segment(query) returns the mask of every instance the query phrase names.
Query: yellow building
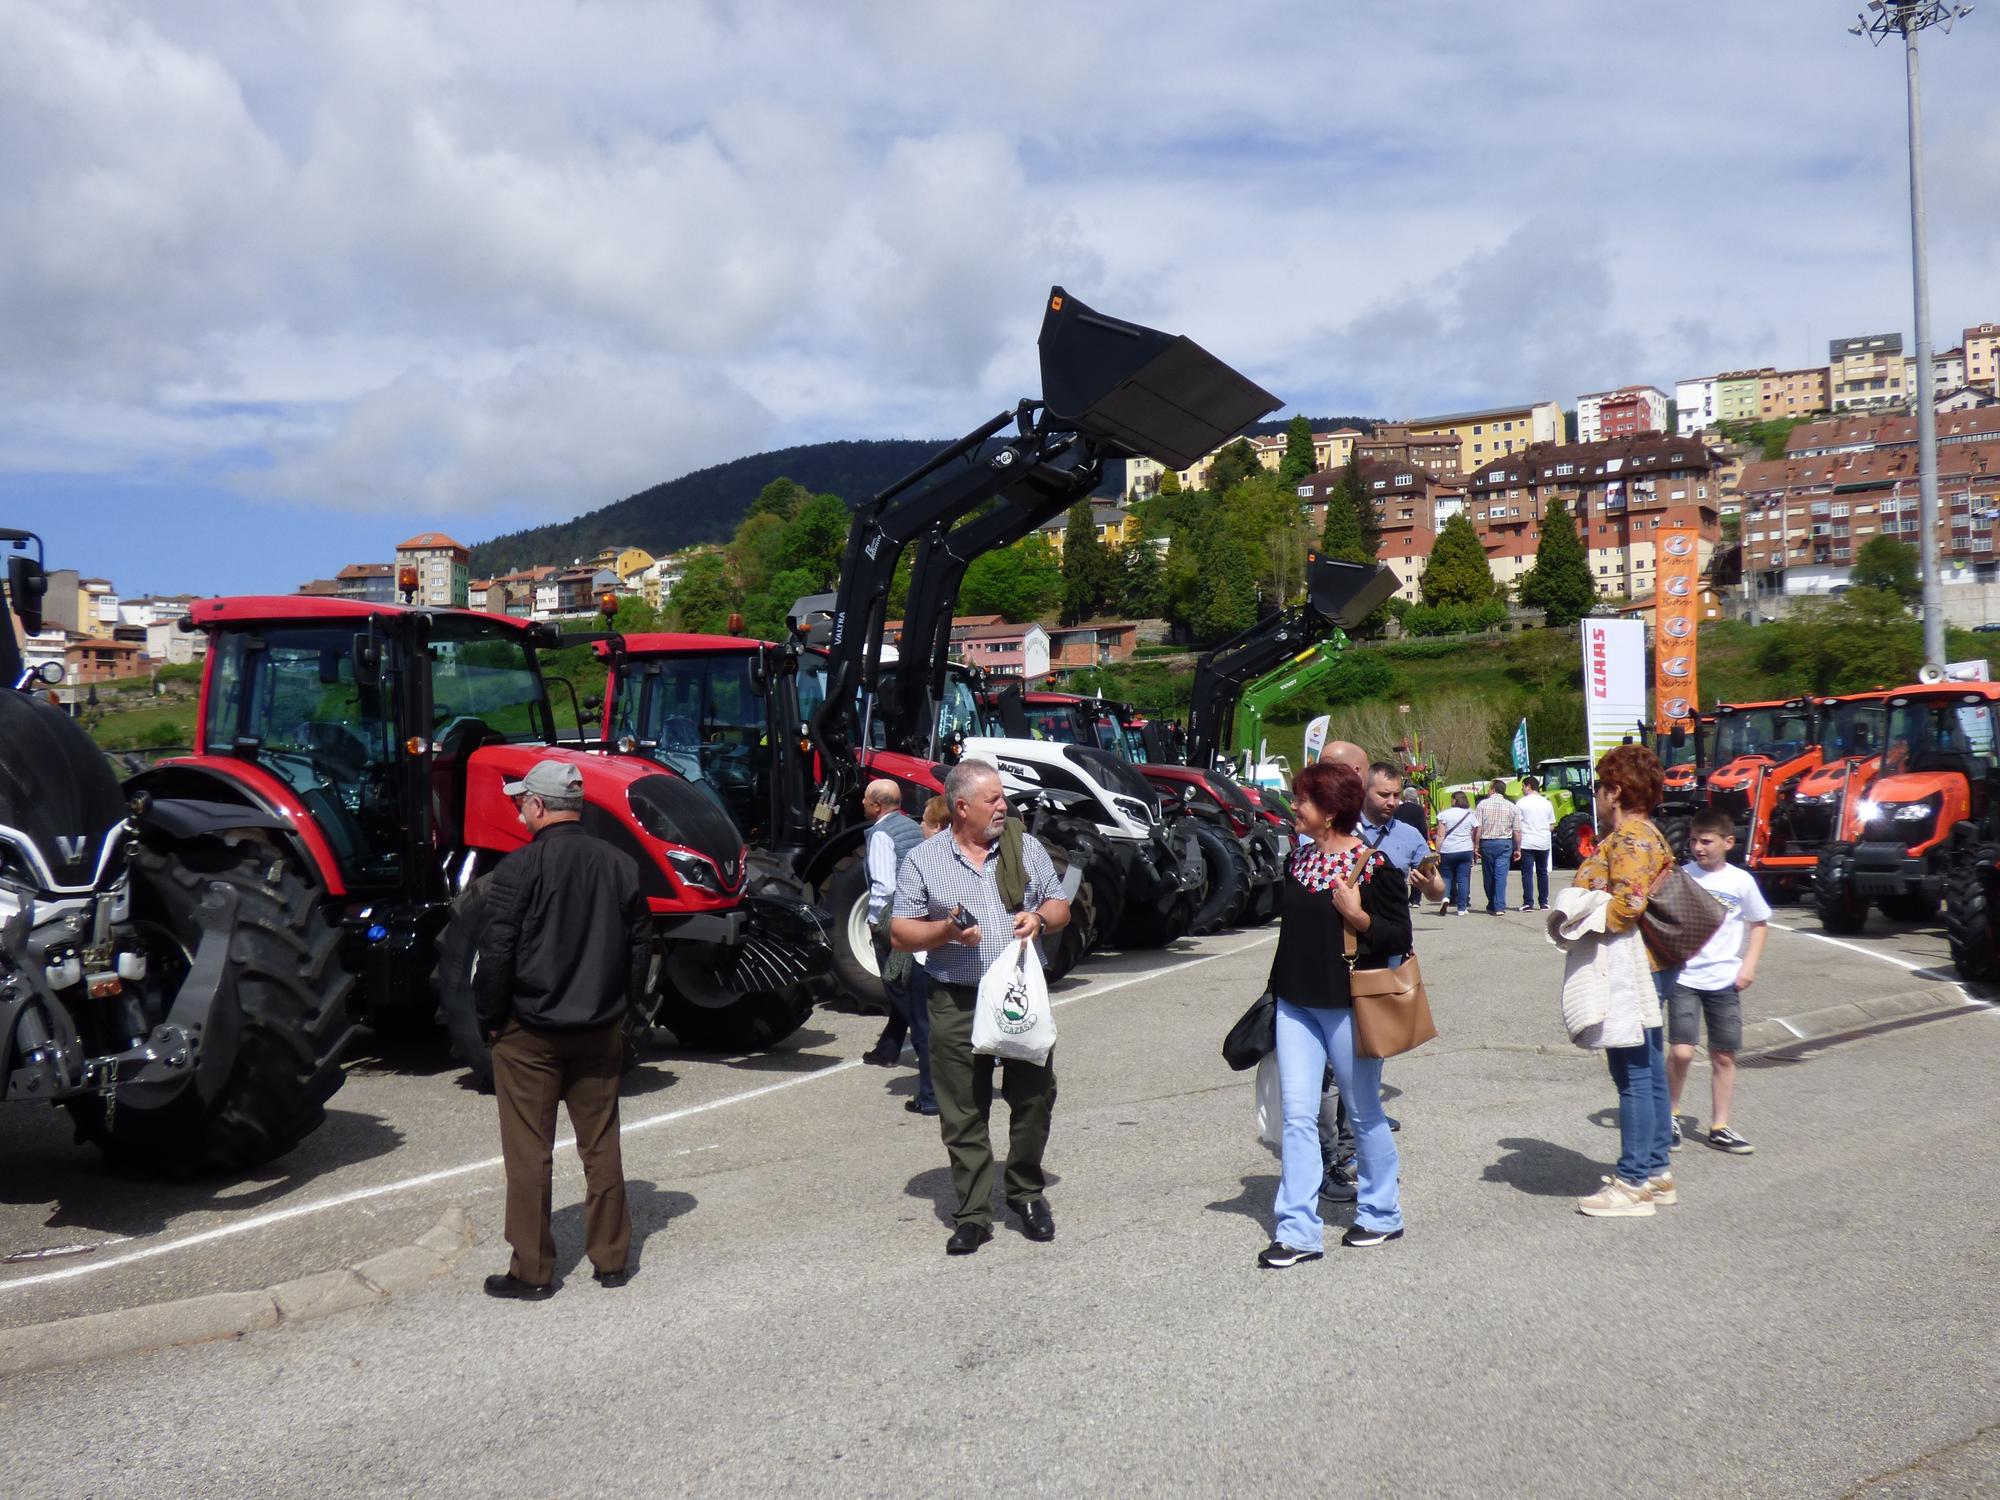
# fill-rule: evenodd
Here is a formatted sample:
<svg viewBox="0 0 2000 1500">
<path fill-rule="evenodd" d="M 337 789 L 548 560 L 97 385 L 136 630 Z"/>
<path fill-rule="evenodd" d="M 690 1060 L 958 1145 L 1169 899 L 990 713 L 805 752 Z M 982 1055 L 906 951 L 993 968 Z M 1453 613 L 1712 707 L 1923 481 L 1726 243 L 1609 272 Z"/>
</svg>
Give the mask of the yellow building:
<svg viewBox="0 0 2000 1500">
<path fill-rule="evenodd" d="M 1553 400 L 1416 420 L 1402 424 L 1415 439 L 1449 436 L 1460 444 L 1460 472 L 1471 472 L 1494 459 L 1524 450 L 1532 443 L 1561 443 L 1566 436 L 1562 407 Z"/>
<path fill-rule="evenodd" d="M 632 575 L 654 565 L 657 559 L 644 549 L 630 546 L 622 547 L 613 546 L 603 549 L 590 560 L 595 566 L 612 570 L 627 587 L 633 587 Z"/>
<path fill-rule="evenodd" d="M 1143 538 L 1143 526 L 1138 515 L 1125 508 L 1093 504 L 1093 516 L 1100 541 L 1109 548 L 1120 549 Z M 1057 518 L 1039 528 L 1036 533 L 1044 538 L 1059 558 L 1064 548 L 1068 523 L 1066 515 Z"/>
<path fill-rule="evenodd" d="M 1363 436 L 1358 430 L 1344 428 L 1313 433 L 1314 472 L 1323 472 L 1345 466 L 1351 460 L 1356 441 Z M 1276 472 L 1281 468 L 1288 441 L 1287 433 L 1247 437 L 1257 462 L 1268 472 Z M 1207 489 L 1213 462 L 1227 444 L 1223 444 L 1177 474 L 1183 489 Z M 1130 479 L 1132 460 L 1128 460 L 1128 499 L 1131 491 Z"/>
</svg>

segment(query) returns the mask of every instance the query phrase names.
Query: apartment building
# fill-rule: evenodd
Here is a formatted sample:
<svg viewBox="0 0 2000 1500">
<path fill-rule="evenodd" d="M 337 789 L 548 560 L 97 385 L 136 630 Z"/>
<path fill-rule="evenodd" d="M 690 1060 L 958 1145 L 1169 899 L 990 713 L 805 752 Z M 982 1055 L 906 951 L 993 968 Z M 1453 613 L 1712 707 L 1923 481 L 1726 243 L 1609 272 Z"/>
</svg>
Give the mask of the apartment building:
<svg viewBox="0 0 2000 1500">
<path fill-rule="evenodd" d="M 1988 322 L 1963 330 L 1961 344 L 1966 364 L 1962 382 L 2000 396 L 2000 324 Z"/>
<path fill-rule="evenodd" d="M 1946 350 L 1934 352 L 1932 358 L 1932 389 L 1934 397 L 1942 397 L 1967 385 L 1965 350 L 1961 346 Z"/>
<path fill-rule="evenodd" d="M 1762 392 L 1762 372 L 1758 370 L 1741 370 L 1721 374 L 1716 377 L 1716 413 L 1718 421 L 1739 422 L 1753 422 L 1760 419 Z"/>
<path fill-rule="evenodd" d="M 1356 443 L 1365 437 L 1358 429 L 1344 428 L 1312 434 L 1315 471 L 1342 467 L 1351 459 Z M 1281 432 L 1245 437 L 1259 466 L 1268 472 L 1276 472 L 1281 468 L 1289 440 L 1288 434 Z M 1126 500 L 1157 492 L 1162 467 L 1150 459 L 1127 460 Z M 1183 489 L 1207 489 L 1214 461 L 1225 443 L 1176 475 Z"/>
<path fill-rule="evenodd" d="M 1456 479 L 1460 474 L 1461 444 L 1454 435 L 1415 435 L 1407 424 L 1382 424 L 1371 435 L 1360 439 L 1352 445 L 1352 455 L 1365 462 L 1405 463 L 1424 470 L 1441 479 Z M 1320 465 L 1323 470 L 1339 469 L 1349 460 L 1344 454 L 1338 461 Z"/>
<path fill-rule="evenodd" d="M 1676 436 L 1691 437 L 1715 426 L 1718 416 L 1716 400 L 1717 378 L 1712 376 L 1677 381 L 1675 387 L 1676 421 Z"/>
<path fill-rule="evenodd" d="M 1655 540 L 1661 527 L 1694 529 L 1700 534 L 1699 566 L 1708 568 L 1720 536 L 1719 501 L 1710 454 L 1699 441 L 1660 433 L 1586 444 L 1549 444 L 1489 464 L 1468 476 L 1466 504 L 1496 580 L 1511 587 L 1534 563 L 1544 516 L 1558 504 L 1575 518 L 1594 580 L 1607 597 L 1633 597 L 1651 591 L 1656 570 Z"/>
<path fill-rule="evenodd" d="M 1547 401 L 1411 420 L 1404 424 L 1413 437 L 1451 437 L 1459 443 L 1459 472 L 1468 474 L 1494 459 L 1523 451 L 1532 444 L 1561 442 L 1566 432 L 1563 411 L 1557 402 Z"/>
<path fill-rule="evenodd" d="M 1669 399 L 1665 392 L 1649 385 L 1628 385 L 1615 390 L 1579 396 L 1577 402 L 1578 441 L 1595 442 L 1611 437 L 1635 436 L 1647 433 L 1662 433 L 1666 430 Z"/>
<path fill-rule="evenodd" d="M 1761 420 L 1767 421 L 1806 417 L 1829 411 L 1829 373 L 1827 367 L 1809 367 L 1787 370 L 1766 368 L 1759 371 L 1759 415 Z"/>
<path fill-rule="evenodd" d="M 370 603 L 394 603 L 398 598 L 395 586 L 396 565 L 388 563 L 358 563 L 345 566 L 334 575 L 338 596 Z"/>
<path fill-rule="evenodd" d="M 398 571 L 407 566 L 415 568 L 418 582 L 412 602 L 425 607 L 465 607 L 468 599 L 470 578 L 468 547 L 441 532 L 424 532 L 398 544 L 395 550 Z"/>
<path fill-rule="evenodd" d="M 1835 339 L 1829 343 L 1829 394 L 1831 411 L 1872 410 L 1904 404 L 1911 397 L 1900 332 Z"/>
<path fill-rule="evenodd" d="M 1358 459 L 1361 483 L 1373 502 L 1380 533 L 1379 561 L 1391 567 L 1398 579 L 1398 596 L 1414 601 L 1419 598 L 1418 581 L 1430 554 L 1440 521 L 1436 511 L 1441 494 L 1458 495 L 1457 475 L 1447 482 L 1429 469 L 1405 461 Z M 1311 476 L 1298 487 L 1300 506 L 1315 534 L 1324 529 L 1327 505 L 1345 478 L 1345 466 Z"/>
</svg>

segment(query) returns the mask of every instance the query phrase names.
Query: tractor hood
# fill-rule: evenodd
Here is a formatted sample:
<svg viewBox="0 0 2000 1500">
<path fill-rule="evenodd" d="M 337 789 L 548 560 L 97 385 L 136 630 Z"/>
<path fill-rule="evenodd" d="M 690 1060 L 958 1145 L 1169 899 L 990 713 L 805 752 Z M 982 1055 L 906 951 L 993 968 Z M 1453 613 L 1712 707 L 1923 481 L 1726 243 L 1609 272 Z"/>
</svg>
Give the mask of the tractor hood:
<svg viewBox="0 0 2000 1500">
<path fill-rule="evenodd" d="M 127 805 L 107 760 L 85 731 L 56 707 L 29 694 L 0 689 L 0 823 L 6 831 L 0 837 L 15 848 L 5 861 L 18 867 L 16 875 L 41 889 L 79 891 L 91 889 L 126 817 Z"/>
</svg>

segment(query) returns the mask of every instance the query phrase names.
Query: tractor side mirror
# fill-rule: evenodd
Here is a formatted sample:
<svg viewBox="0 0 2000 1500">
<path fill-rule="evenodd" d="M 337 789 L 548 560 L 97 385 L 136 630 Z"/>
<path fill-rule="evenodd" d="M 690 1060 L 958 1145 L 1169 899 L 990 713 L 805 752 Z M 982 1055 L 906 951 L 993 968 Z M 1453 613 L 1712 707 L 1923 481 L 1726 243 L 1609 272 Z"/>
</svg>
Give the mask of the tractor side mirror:
<svg viewBox="0 0 2000 1500">
<path fill-rule="evenodd" d="M 374 686 L 379 682 L 381 670 L 381 645 L 368 631 L 354 635 L 350 651 L 350 657 L 353 664 L 355 681 L 358 686 Z"/>
<path fill-rule="evenodd" d="M 1670 732 L 1670 743 L 1674 748 L 1678 749 L 1684 746 L 1687 740 L 1687 735 L 1685 727 L 1677 723 Z"/>
<path fill-rule="evenodd" d="M 591 694 L 584 697 L 581 705 L 584 711 L 594 713 L 601 709 L 603 705 L 603 700 L 601 696 L 596 694 Z"/>
<path fill-rule="evenodd" d="M 27 635 L 39 634 L 43 626 L 43 602 L 47 586 L 45 571 L 40 561 L 25 555 L 9 556 L 7 572 L 9 592 L 13 603 L 13 610 Z"/>
</svg>

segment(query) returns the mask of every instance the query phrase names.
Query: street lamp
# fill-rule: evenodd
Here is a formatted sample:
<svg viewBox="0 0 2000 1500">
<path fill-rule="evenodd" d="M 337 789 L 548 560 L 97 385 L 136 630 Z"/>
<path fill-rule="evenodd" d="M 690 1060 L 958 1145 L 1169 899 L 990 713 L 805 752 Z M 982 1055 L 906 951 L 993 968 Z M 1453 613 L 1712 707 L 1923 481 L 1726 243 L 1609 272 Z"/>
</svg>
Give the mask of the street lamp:
<svg viewBox="0 0 2000 1500">
<path fill-rule="evenodd" d="M 1923 644 L 1927 666 L 1943 669 L 1944 631 L 1936 532 L 1938 505 L 1934 393 L 1933 389 L 1922 159 L 1918 35 L 1925 29 L 1940 25 L 1948 32 L 1955 22 L 1971 13 L 1973 6 L 1946 0 L 1871 0 L 1849 31 L 1878 46 L 1892 35 L 1901 35 L 1906 49 L 1908 134 L 1918 414 Z"/>
</svg>

